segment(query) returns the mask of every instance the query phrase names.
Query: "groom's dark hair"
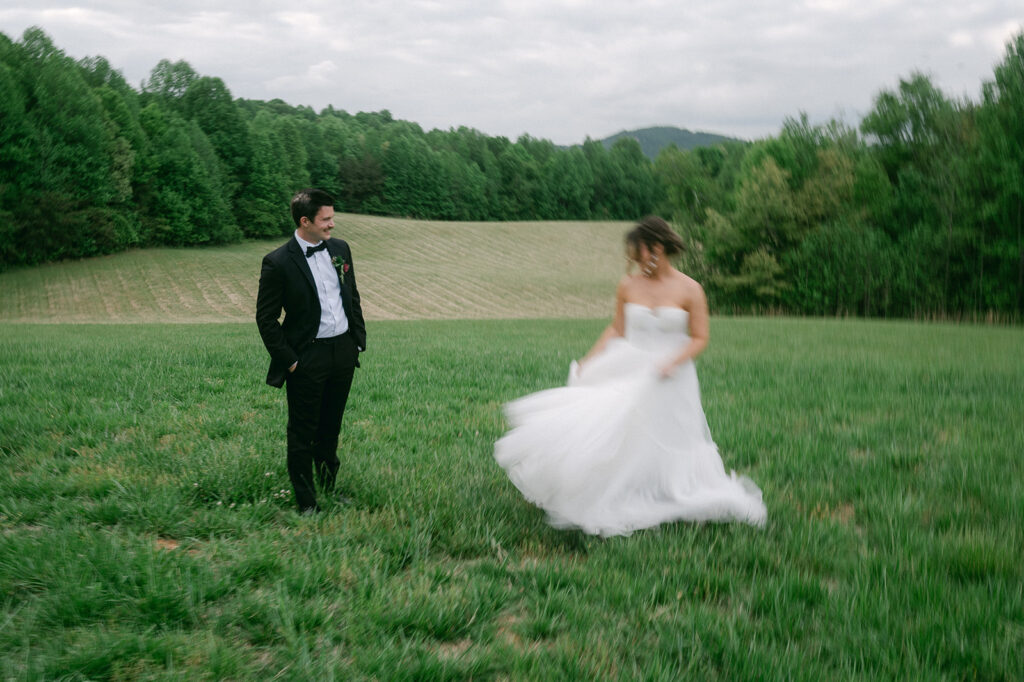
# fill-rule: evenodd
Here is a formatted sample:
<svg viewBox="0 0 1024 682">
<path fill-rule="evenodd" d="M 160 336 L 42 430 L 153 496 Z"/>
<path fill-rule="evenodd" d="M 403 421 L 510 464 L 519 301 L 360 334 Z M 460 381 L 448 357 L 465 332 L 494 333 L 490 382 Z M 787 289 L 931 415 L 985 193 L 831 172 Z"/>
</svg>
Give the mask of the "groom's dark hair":
<svg viewBox="0 0 1024 682">
<path fill-rule="evenodd" d="M 307 188 L 296 193 L 291 202 L 291 212 L 293 220 L 296 226 L 300 225 L 301 218 L 305 217 L 313 221 L 322 206 L 334 206 L 334 198 L 322 190 L 314 188 Z"/>
</svg>

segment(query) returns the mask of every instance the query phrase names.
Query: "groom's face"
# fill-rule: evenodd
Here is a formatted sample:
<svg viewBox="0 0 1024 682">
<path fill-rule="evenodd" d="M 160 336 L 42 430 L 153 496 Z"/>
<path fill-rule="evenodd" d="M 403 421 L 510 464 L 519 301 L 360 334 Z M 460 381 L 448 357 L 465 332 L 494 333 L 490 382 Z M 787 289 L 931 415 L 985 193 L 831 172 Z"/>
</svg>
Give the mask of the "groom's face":
<svg viewBox="0 0 1024 682">
<path fill-rule="evenodd" d="M 334 208 L 330 206 L 322 206 L 312 221 L 304 217 L 301 219 L 300 228 L 301 236 L 308 242 L 315 244 L 321 241 L 327 241 L 330 237 L 330 233 L 334 226 Z"/>
</svg>

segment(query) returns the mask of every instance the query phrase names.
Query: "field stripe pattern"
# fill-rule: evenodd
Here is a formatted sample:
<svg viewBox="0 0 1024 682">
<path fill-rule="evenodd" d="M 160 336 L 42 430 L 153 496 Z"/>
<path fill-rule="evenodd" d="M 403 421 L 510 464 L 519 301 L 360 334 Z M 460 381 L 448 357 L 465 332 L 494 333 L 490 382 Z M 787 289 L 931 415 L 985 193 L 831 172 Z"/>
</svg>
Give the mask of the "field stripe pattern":
<svg viewBox="0 0 1024 682">
<path fill-rule="evenodd" d="M 366 320 L 576 318 L 608 317 L 611 313 L 616 283 L 625 270 L 623 236 L 630 223 L 592 222 L 452 223 L 338 214 L 334 233 L 351 244 Z M 287 238 L 197 249 L 146 249 L 80 261 L 70 261 L 0 273 L 0 321 L 73 323 L 246 322 L 253 319 L 261 258 Z"/>
</svg>

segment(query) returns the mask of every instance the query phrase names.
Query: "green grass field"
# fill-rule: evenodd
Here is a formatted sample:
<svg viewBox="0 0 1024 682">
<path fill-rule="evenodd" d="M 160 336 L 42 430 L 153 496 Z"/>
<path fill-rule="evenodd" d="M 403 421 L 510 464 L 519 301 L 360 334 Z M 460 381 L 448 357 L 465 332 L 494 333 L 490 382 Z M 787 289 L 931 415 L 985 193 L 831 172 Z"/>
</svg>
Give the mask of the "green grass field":
<svg viewBox="0 0 1024 682">
<path fill-rule="evenodd" d="M 524 502 L 492 459 L 492 443 L 503 432 L 502 402 L 563 381 L 569 361 L 585 352 L 606 322 L 607 312 L 578 316 L 554 289 L 542 319 L 443 319 L 439 310 L 401 321 L 397 299 L 412 283 L 398 280 L 393 293 L 371 270 L 387 265 L 364 241 L 355 252 L 361 287 L 388 300 L 368 316 L 369 343 L 343 425 L 341 486 L 355 501 L 312 519 L 295 515 L 284 464 L 284 394 L 262 384 L 267 357 L 251 323 L 169 324 L 52 324 L 86 316 L 36 297 L 37 277 L 101 283 L 87 301 L 93 316 L 139 303 L 132 320 L 157 320 L 200 285 L 230 292 L 243 268 L 256 270 L 265 244 L 208 251 L 147 252 L 0 274 L 3 297 L 0 333 L 0 674 L 6 679 L 378 679 L 383 680 L 574 679 L 953 679 L 1024 679 L 1024 407 L 1024 329 L 873 321 L 713 318 L 711 346 L 699 362 L 705 410 L 727 466 L 749 475 L 764 489 L 768 526 L 673 524 L 608 541 L 547 527 L 541 512 Z M 449 317 L 494 318 L 482 311 L 511 311 L 505 278 Z M 580 300 L 600 301 L 621 270 L 617 251 L 607 269 L 577 283 Z M 489 267 L 517 261 L 522 282 L 545 279 L 540 264 L 505 247 L 475 251 L 498 254 Z M 422 277 L 467 277 L 475 260 L 437 256 Z M 586 250 L 563 238 L 550 252 L 576 254 L 568 278 Z M 114 287 L 121 263 L 134 287 Z M 433 235 L 455 226 L 408 224 Z"/>
</svg>

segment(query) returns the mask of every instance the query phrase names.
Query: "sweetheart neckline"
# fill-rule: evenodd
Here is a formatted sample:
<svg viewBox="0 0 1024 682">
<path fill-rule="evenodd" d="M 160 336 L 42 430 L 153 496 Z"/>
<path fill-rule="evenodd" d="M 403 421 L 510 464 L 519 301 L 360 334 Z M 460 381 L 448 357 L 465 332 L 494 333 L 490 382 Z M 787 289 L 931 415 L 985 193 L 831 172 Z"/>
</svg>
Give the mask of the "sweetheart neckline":
<svg viewBox="0 0 1024 682">
<path fill-rule="evenodd" d="M 662 309 L 677 310 L 683 312 L 689 312 L 684 309 L 680 307 L 676 306 L 669 305 L 649 306 L 633 302 L 626 302 L 625 305 L 631 305 L 643 308 L 649 310 L 653 312 Z"/>
</svg>

